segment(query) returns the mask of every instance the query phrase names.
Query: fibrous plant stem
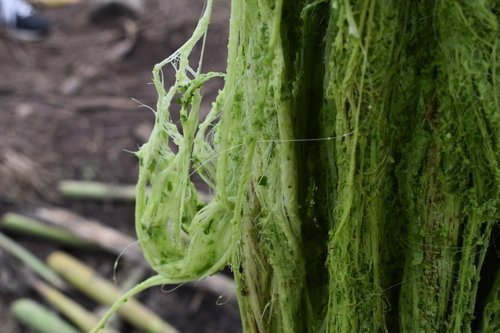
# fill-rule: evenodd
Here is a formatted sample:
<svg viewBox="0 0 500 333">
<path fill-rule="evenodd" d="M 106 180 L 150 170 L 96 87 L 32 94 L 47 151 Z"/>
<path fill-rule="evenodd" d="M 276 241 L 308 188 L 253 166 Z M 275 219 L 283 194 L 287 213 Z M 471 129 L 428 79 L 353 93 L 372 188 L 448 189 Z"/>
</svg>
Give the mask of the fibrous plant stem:
<svg viewBox="0 0 500 333">
<path fill-rule="evenodd" d="M 207 0 L 206 9 L 192 37 L 173 55 L 155 67 L 153 77 L 158 96 L 156 125 L 150 140 L 137 153 L 141 167 L 137 193 L 136 230 L 148 261 L 159 274 L 135 288 L 130 294 L 156 284 L 200 279 L 229 265 L 234 273 L 244 332 L 470 332 L 475 324 L 474 312 L 481 308 L 475 297 L 482 275 L 496 273 L 481 269 L 499 213 L 499 46 L 498 1 L 464 2 L 453 1 L 311 0 L 232 0 L 227 73 L 202 73 L 189 65 L 189 55 L 196 43 L 204 42 L 213 2 Z M 201 86 L 213 77 L 224 77 L 225 86 L 200 124 Z M 196 172 L 215 194 L 210 202 L 202 203 L 189 177 Z M 176 71 L 176 82 L 167 92 L 163 86 L 161 68 L 171 63 Z M 178 96 L 182 131 L 170 118 L 171 101 Z M 484 312 L 496 308 L 488 304 Z"/>
</svg>

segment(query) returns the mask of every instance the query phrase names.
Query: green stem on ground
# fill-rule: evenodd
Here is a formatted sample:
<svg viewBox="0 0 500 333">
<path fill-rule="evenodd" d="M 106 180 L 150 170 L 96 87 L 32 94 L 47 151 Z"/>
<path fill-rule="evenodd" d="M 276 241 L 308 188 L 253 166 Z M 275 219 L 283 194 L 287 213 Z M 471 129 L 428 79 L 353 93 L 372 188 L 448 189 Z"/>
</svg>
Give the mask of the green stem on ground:
<svg viewBox="0 0 500 333">
<path fill-rule="evenodd" d="M 90 242 L 86 241 L 63 229 L 55 227 L 51 227 L 36 219 L 14 213 L 5 213 L 0 220 L 0 228 L 6 231 L 45 239 L 47 240 L 74 247 L 90 249 L 96 246 Z"/>
<path fill-rule="evenodd" d="M 0 246 L 22 262 L 31 269 L 39 276 L 44 279 L 44 280 L 61 289 L 66 288 L 66 285 L 62 279 L 58 276 L 56 272 L 46 265 L 40 260 L 30 252 L 20 245 L 13 240 L 6 236 L 2 233 L 0 233 Z"/>
<path fill-rule="evenodd" d="M 48 264 L 72 285 L 79 290 L 92 299 L 102 304 L 108 305 L 112 305 L 121 298 L 124 292 L 118 289 L 110 282 L 99 276 L 98 273 L 76 259 L 62 252 L 53 252 L 47 259 Z M 136 327 L 152 333 L 174 333 L 178 331 L 167 323 L 162 320 L 159 316 L 134 299 L 129 299 L 120 308 L 118 312 L 126 321 Z"/>
<path fill-rule="evenodd" d="M 99 182 L 69 180 L 65 180 L 58 183 L 58 190 L 63 196 L 73 198 L 86 198 L 100 200 L 112 200 L 135 201 L 135 185 L 121 185 L 107 184 Z"/>
<path fill-rule="evenodd" d="M 30 299 L 19 299 L 12 303 L 10 307 L 12 312 L 17 319 L 19 321 L 39 333 L 78 333 L 79 331 L 40 304 Z"/>
<path fill-rule="evenodd" d="M 83 332 L 87 332 L 97 325 L 99 321 L 97 317 L 77 303 L 57 290 L 39 281 L 34 281 L 34 287 L 41 296 L 57 310 L 61 313 Z M 117 333 L 117 331 L 108 328 L 102 331 L 102 333 Z M 60 331 L 51 331 L 55 333 Z"/>
</svg>

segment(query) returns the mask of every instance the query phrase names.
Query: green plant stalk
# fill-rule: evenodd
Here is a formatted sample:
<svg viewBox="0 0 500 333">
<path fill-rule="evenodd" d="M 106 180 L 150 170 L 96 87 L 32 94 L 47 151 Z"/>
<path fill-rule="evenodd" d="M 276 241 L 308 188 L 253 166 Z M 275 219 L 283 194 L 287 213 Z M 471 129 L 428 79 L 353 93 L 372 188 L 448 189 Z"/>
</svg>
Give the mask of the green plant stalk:
<svg viewBox="0 0 500 333">
<path fill-rule="evenodd" d="M 35 272 L 35 273 L 46 281 L 59 288 L 63 289 L 67 286 L 62 279 L 51 268 L 46 265 L 31 253 L 23 247 L 2 233 L 0 233 L 0 246 L 10 253 L 18 259 Z"/>
<path fill-rule="evenodd" d="M 67 180 L 59 182 L 58 187 L 59 191 L 63 196 L 71 198 L 80 199 L 110 200 L 127 201 L 135 201 L 136 191 L 136 185 L 118 185 L 87 181 Z M 201 201 L 206 202 L 210 201 L 210 196 L 211 195 L 199 192 L 198 195 Z"/>
<path fill-rule="evenodd" d="M 127 271 L 128 275 L 127 275 L 125 280 L 120 284 L 120 290 L 130 290 L 140 282 L 141 282 L 146 272 L 146 268 L 141 266 L 139 266 L 134 269 L 135 270 Z M 109 318 L 108 325 L 120 328 L 121 318 L 116 314 Z M 101 315 L 105 313 L 109 310 L 109 306 L 103 305 L 96 308 L 96 309 L 92 312 L 96 314 Z M 99 321 L 96 321 L 93 326 L 90 327 L 86 330 L 89 331 L 97 325 Z"/>
<path fill-rule="evenodd" d="M 124 293 L 116 288 L 112 283 L 105 280 L 89 267 L 78 261 L 74 258 L 61 252 L 53 252 L 47 259 L 48 264 L 71 284 L 92 299 L 100 303 L 107 305 L 111 305 L 117 301 Z M 131 324 L 136 327 L 151 333 L 174 333 L 178 331 L 170 325 L 166 323 L 157 315 L 134 299 L 128 299 L 118 311 L 121 316 Z"/>
<path fill-rule="evenodd" d="M 469 332 L 483 259 L 498 206 L 498 132 L 498 9 L 494 2 L 344 0 L 302 0 L 285 3 L 280 0 L 232 0 L 227 74 L 204 73 L 189 66 L 189 56 L 195 44 L 204 41 L 214 1 L 208 0 L 202 17 L 190 40 L 170 57 L 153 68 L 153 81 L 158 94 L 156 125 L 149 140 L 137 153 L 140 165 L 136 207 L 136 230 L 146 257 L 158 275 L 138 285 L 119 301 L 159 282 L 195 280 L 213 274 L 229 263 L 234 272 L 244 332 Z M 202 84 L 216 76 L 224 76 L 225 84 L 204 121 L 198 123 Z M 206 204 L 201 203 L 190 179 L 192 166 L 216 196 Z M 160 69 L 171 62 L 176 70 L 176 82 L 168 91 L 164 88 Z M 181 132 L 170 118 L 170 104 L 176 95 L 181 108 Z"/>
<path fill-rule="evenodd" d="M 96 326 L 99 321 L 97 317 L 77 303 L 57 290 L 41 282 L 36 282 L 34 285 L 36 290 L 43 296 L 43 298 L 68 319 L 83 332 L 89 332 L 92 328 Z M 109 328 L 102 330 L 102 333 L 118 333 L 114 330 Z M 57 330 L 52 332 L 58 332 Z"/>
<path fill-rule="evenodd" d="M 326 74 L 324 80 L 324 105 L 321 111 L 321 136 L 338 138 L 323 144 L 322 150 L 329 158 L 323 163 L 327 171 L 318 180 L 319 195 L 330 199 L 318 198 L 318 211 L 328 219 L 326 223 L 329 233 L 327 260 L 329 280 L 326 332 L 383 332 L 388 330 L 386 295 L 384 291 L 389 285 L 389 279 L 394 273 L 387 264 L 389 256 L 397 247 L 386 242 L 383 235 L 388 230 L 395 230 L 395 222 L 390 213 L 390 206 L 394 184 L 390 177 L 394 151 L 391 139 L 390 117 L 393 110 L 391 105 L 395 95 L 392 83 L 396 73 L 394 63 L 398 61 L 401 17 L 407 2 L 393 1 L 332 1 L 336 9 L 331 11 L 325 50 Z M 329 190 L 319 184 L 329 184 Z"/>
<path fill-rule="evenodd" d="M 17 320 L 39 333 L 78 333 L 79 331 L 67 323 L 52 312 L 33 300 L 27 299 L 19 299 L 12 303 L 10 308 Z"/>
<path fill-rule="evenodd" d="M 58 185 L 58 190 L 63 196 L 73 198 L 87 198 L 101 200 L 112 200 L 135 201 L 135 185 L 118 185 L 106 184 L 98 182 L 82 181 L 66 180 L 60 182 Z"/>
<path fill-rule="evenodd" d="M 42 238 L 47 240 L 74 247 L 78 247 L 91 248 L 96 246 L 77 237 L 73 234 L 62 229 L 48 226 L 37 220 L 15 213 L 6 213 L 1 217 L 0 227 L 6 231 Z"/>
<path fill-rule="evenodd" d="M 258 3 L 250 1 L 239 10 L 245 22 L 230 32 L 241 37 L 235 58 L 237 68 L 249 68 L 256 73 L 241 73 L 246 84 L 233 93 L 241 95 L 247 102 L 232 109 L 232 113 L 223 113 L 220 130 L 224 132 L 224 126 L 228 126 L 232 139 L 228 134 L 228 139 L 236 140 L 240 134 L 232 132 L 237 123 L 248 123 L 248 135 L 257 142 L 250 175 L 239 188 L 248 189 L 244 206 L 239 233 L 243 236 L 241 249 L 238 249 L 232 260 L 238 289 L 244 329 L 250 331 L 302 331 L 304 326 L 304 313 L 301 303 L 304 292 L 305 263 L 302 252 L 301 221 L 297 200 L 298 176 L 294 138 L 294 125 L 289 111 L 293 104 L 293 95 L 284 92 L 292 87 L 287 76 L 287 43 L 291 42 L 283 32 L 282 11 L 286 10 L 281 2 L 262 1 Z M 245 49 L 246 42 L 254 44 L 254 48 Z M 249 14 L 259 8 L 260 13 Z M 256 92 L 255 99 L 250 98 Z M 230 141 L 234 146 L 238 142 Z M 235 212 L 240 213 L 237 206 Z"/>
<path fill-rule="evenodd" d="M 412 131 L 414 135 L 403 154 L 403 159 L 399 169 L 400 190 L 406 207 L 406 216 L 410 223 L 406 262 L 400 299 L 401 331 L 423 331 L 470 332 L 472 323 L 480 272 L 494 223 L 498 216 L 498 185 L 499 175 L 497 146 L 499 129 L 498 114 L 498 57 L 498 22 L 491 3 L 467 3 L 459 4 L 452 1 L 442 1 L 437 6 L 428 4 L 425 10 L 434 14 L 425 31 L 417 31 L 417 38 L 433 35 L 435 39 L 421 59 L 429 70 L 420 76 L 420 88 Z M 423 6 L 415 6 L 412 10 L 415 16 Z"/>
</svg>

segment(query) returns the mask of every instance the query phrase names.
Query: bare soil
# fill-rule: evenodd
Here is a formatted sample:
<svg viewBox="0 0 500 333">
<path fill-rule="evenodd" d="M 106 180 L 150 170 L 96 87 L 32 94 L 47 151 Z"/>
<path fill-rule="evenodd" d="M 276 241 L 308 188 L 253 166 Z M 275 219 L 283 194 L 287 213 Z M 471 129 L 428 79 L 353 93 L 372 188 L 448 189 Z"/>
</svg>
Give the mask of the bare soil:
<svg viewBox="0 0 500 333">
<path fill-rule="evenodd" d="M 47 206 L 64 207 L 84 216 L 94 218 L 134 237 L 133 203 L 105 202 L 89 200 L 71 200 L 62 198 L 57 191 L 57 183 L 62 179 L 94 180 L 108 183 L 135 184 L 138 171 L 137 162 L 132 152 L 147 140 L 154 122 L 153 113 L 146 107 L 139 107 L 140 103 L 154 108 L 156 100 L 155 91 L 150 84 L 152 67 L 177 49 L 188 37 L 194 28 L 203 8 L 203 1 L 168 0 L 146 0 L 144 12 L 136 16 L 114 13 L 95 14 L 94 8 L 87 0 L 63 8 L 42 10 L 52 23 L 50 36 L 42 41 L 29 43 L 12 40 L 0 29 L 0 214 L 12 211 L 27 213 L 34 207 Z M 217 306 L 217 297 L 188 286 L 183 286 L 171 292 L 162 292 L 158 287 L 146 292 L 139 298 L 182 332 L 241 332 L 237 308 L 234 301 Z M 37 298 L 23 278 L 25 273 L 17 261 L 0 249 L 0 331 L 4 333 L 31 332 L 17 324 L 9 313 L 8 306 L 11 301 L 22 296 Z M 209 34 L 204 61 L 204 70 L 224 71 L 225 67 L 229 1 L 218 1 Z M 110 278 L 115 257 L 98 253 L 85 253 L 66 249 Z M 16 235 L 11 236 L 43 259 L 57 246 Z M 205 89 L 207 108 L 222 83 L 216 82 Z M 74 291 L 72 296 L 91 308 L 97 306 Z M 129 268 L 125 262 L 120 274 L 125 277 Z M 124 326 L 122 332 L 136 332 L 130 327 Z M 167 84 L 173 74 L 165 71 Z"/>
</svg>

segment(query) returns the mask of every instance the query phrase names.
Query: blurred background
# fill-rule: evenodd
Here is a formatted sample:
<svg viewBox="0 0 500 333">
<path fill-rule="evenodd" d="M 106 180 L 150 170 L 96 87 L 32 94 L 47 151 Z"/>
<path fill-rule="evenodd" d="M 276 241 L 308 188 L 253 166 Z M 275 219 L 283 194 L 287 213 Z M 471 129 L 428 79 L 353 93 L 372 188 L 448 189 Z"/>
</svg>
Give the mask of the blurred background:
<svg viewBox="0 0 500 333">
<path fill-rule="evenodd" d="M 81 305 L 88 314 L 99 317 L 105 308 L 105 291 L 96 292 L 101 286 L 97 274 L 116 288 L 128 288 L 153 273 L 146 266 L 136 245 L 129 246 L 113 272 L 118 254 L 135 239 L 133 187 L 138 173 L 137 161 L 132 153 L 147 140 L 154 124 L 153 113 L 145 105 L 155 108 L 156 94 L 150 82 L 153 65 L 174 52 L 191 34 L 203 10 L 204 0 L 93 0 L 37 0 L 28 4 L 34 11 L 27 13 L 42 21 L 27 21 L 28 29 L 39 29 L 33 37 L 16 33 L 25 28 L 3 20 L 0 29 L 0 333 L 52 331 L 29 322 L 43 310 L 61 317 L 79 331 L 85 331 L 85 325 L 67 313 L 73 303 Z M 150 289 L 137 297 L 143 306 L 180 332 L 241 332 L 234 291 L 228 274 L 199 283 Z M 204 58 L 204 71 L 225 71 L 229 0 L 218 0 L 215 5 Z M 126 318 L 112 320 L 118 332 L 146 332 L 149 328 Z M 221 81 L 215 81 L 205 88 L 203 110 L 207 110 L 222 85 Z M 12 5 L 18 0 L 0 0 L 0 19 L 8 1 Z M 165 70 L 166 82 L 172 82 L 173 71 Z M 142 318 L 143 324 L 157 320 L 155 316 Z M 59 296 L 71 303 L 58 302 Z M 49 317 L 42 311 L 41 319 Z"/>
</svg>

